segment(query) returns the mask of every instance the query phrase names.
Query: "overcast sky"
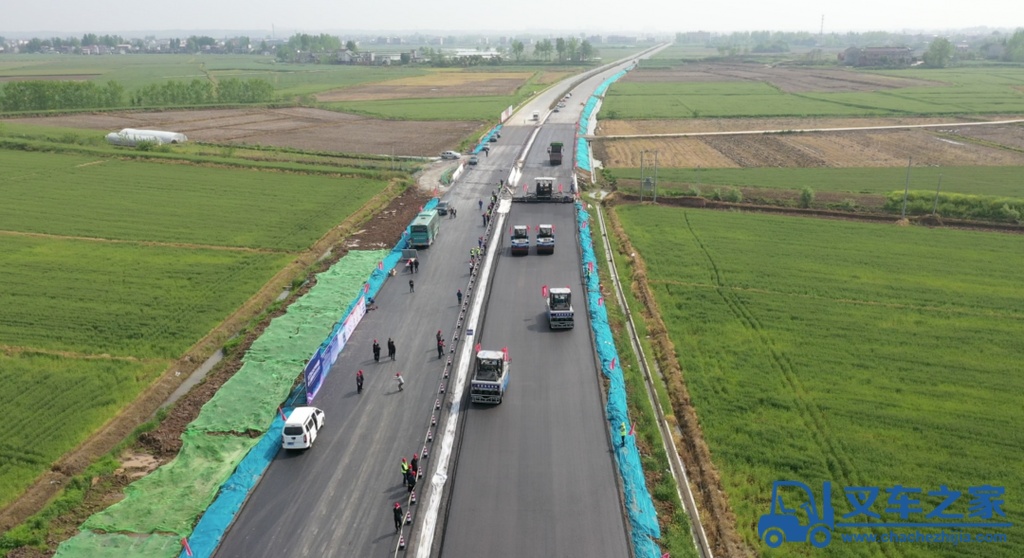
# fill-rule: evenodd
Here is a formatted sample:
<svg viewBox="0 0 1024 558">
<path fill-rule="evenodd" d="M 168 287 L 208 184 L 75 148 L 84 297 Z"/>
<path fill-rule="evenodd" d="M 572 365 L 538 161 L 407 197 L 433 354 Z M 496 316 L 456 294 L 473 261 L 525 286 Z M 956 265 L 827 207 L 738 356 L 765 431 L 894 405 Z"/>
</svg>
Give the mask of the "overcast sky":
<svg viewBox="0 0 1024 558">
<path fill-rule="evenodd" d="M 624 34 L 644 32 L 775 30 L 819 32 L 824 15 L 824 32 L 880 30 L 884 31 L 961 29 L 969 27 L 1012 28 L 1024 26 L 1024 8 L 1019 0 L 975 0 L 968 2 L 924 2 L 881 0 L 830 2 L 803 0 L 598 0 L 584 1 L 518 0 L 393 0 L 380 2 L 353 0 L 107 0 L 93 2 L 82 0 L 4 0 L 0 15 L 0 34 L 38 32 L 43 36 L 80 36 L 83 32 L 108 33 L 174 30 L 264 30 L 268 36 L 274 28 L 278 37 L 286 37 L 295 32 L 312 33 L 350 31 L 368 31 L 457 33 L 471 31 L 510 35 L 527 32 L 543 33 L 550 30 Z"/>
</svg>

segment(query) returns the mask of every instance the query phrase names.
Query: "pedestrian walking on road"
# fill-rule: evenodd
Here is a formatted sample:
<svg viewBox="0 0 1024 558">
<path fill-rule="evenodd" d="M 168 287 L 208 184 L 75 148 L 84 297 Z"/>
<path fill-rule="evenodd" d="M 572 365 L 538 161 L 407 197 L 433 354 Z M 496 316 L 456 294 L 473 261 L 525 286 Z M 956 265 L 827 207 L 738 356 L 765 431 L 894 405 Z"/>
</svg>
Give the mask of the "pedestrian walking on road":
<svg viewBox="0 0 1024 558">
<path fill-rule="evenodd" d="M 452 210 L 452 212 L 453 218 L 457 218 L 457 209 L 453 207 Z"/>
<path fill-rule="evenodd" d="M 373 347 L 372 349 L 375 362 L 379 362 L 380 355 L 381 351 L 381 348 L 376 338 L 373 342 Z"/>
<path fill-rule="evenodd" d="M 487 225 L 487 215 L 486 213 L 482 213 L 482 224 L 485 228 Z"/>
<path fill-rule="evenodd" d="M 407 483 L 407 477 L 409 469 L 409 465 L 404 456 L 401 460 L 400 467 L 403 483 L 404 487 Z"/>
<path fill-rule="evenodd" d="M 414 292 L 414 280 L 410 279 L 409 282 L 410 293 Z"/>
<path fill-rule="evenodd" d="M 411 493 L 414 489 L 417 481 L 415 473 L 410 469 L 407 475 L 407 490 Z"/>
<path fill-rule="evenodd" d="M 390 360 L 394 361 L 396 357 L 396 347 L 394 342 L 390 337 L 387 343 L 388 351 L 388 355 Z"/>
<path fill-rule="evenodd" d="M 463 297 L 463 293 L 462 293 L 461 289 L 458 289 L 456 295 L 459 306 L 461 306 Z"/>
<path fill-rule="evenodd" d="M 394 509 L 393 513 L 396 532 L 400 531 L 403 523 L 404 515 L 401 505 L 398 501 L 394 505 Z"/>
<path fill-rule="evenodd" d="M 398 386 L 398 391 L 403 391 L 405 382 L 403 376 L 402 378 L 401 372 L 397 373 L 396 374 L 396 378 Z M 403 460 L 404 462 L 404 457 Z"/>
<path fill-rule="evenodd" d="M 620 422 L 621 447 L 625 447 L 626 443 L 627 430 L 625 422 Z"/>
<path fill-rule="evenodd" d="M 357 392 L 361 394 L 363 387 L 363 381 L 364 383 L 363 375 L 363 371 L 359 370 L 356 375 L 357 387 Z"/>
<path fill-rule="evenodd" d="M 483 204 L 483 200 L 478 200 L 478 207 L 482 212 Z"/>
<path fill-rule="evenodd" d="M 412 459 L 410 462 L 410 468 L 414 474 L 418 476 L 418 467 L 419 461 L 418 454 L 414 454 Z"/>
<path fill-rule="evenodd" d="M 438 358 L 439 359 L 443 358 L 445 343 L 443 339 L 439 338 L 437 342 Z"/>
<path fill-rule="evenodd" d="M 414 273 L 418 273 L 419 262 L 418 257 L 417 259 L 413 261 L 413 269 Z"/>
<path fill-rule="evenodd" d="M 478 239 L 478 248 L 481 248 L 482 250 L 483 244 L 483 236 L 480 236 Z"/>
<path fill-rule="evenodd" d="M 442 340 L 442 334 L 441 330 L 438 330 L 436 334 L 436 340 L 439 344 Z"/>
</svg>

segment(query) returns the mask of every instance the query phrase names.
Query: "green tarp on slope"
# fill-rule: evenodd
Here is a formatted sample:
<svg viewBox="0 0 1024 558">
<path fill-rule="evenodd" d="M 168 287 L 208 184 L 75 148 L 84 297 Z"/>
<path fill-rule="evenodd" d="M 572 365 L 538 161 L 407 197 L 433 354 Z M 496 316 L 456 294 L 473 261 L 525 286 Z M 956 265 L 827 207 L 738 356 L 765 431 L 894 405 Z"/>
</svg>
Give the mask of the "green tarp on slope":
<svg viewBox="0 0 1024 558">
<path fill-rule="evenodd" d="M 258 442 L 257 438 L 234 436 L 210 435 L 189 430 L 183 434 L 183 447 L 175 459 L 125 488 L 125 499 L 92 516 L 83 524 L 83 528 L 111 532 L 189 534 L 197 517 L 213 500 L 219 487 L 231 474 L 242 457 Z"/>
<path fill-rule="evenodd" d="M 120 558 L 174 558 L 179 555 L 181 548 L 180 537 L 173 535 L 154 535 L 132 536 L 116 534 L 97 534 L 87 530 L 64 542 L 58 548 L 54 558 L 94 558 L 102 556 L 116 556 Z"/>
<path fill-rule="evenodd" d="M 216 432 L 244 432 L 248 430 L 265 431 L 278 407 L 287 396 L 295 380 L 300 376 L 306 363 L 320 345 L 330 334 L 334 325 L 343 318 L 341 314 L 362 290 L 365 280 L 389 251 L 350 251 L 339 263 L 317 276 L 317 284 L 304 296 L 290 305 L 286 314 L 275 318 L 246 354 L 243 367 L 231 378 L 205 406 L 190 427 L 198 430 Z"/>
</svg>

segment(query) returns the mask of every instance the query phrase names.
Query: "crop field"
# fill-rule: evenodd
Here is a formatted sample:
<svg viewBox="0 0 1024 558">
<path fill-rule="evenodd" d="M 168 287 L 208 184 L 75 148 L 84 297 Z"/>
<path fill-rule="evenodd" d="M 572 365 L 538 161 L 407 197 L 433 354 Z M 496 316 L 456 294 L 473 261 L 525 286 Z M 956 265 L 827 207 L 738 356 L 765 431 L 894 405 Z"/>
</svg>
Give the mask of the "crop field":
<svg viewBox="0 0 1024 558">
<path fill-rule="evenodd" d="M 125 360 L 68 358 L 56 355 L 26 354 L 10 355 L 0 352 L 0 382 L 4 411 L 7 416 L 18 417 L 16 426 L 0 430 L 0 506 L 5 505 L 65 452 L 106 422 L 143 389 L 166 367 L 166 362 Z"/>
<path fill-rule="evenodd" d="M 931 70 L 872 72 L 841 69 L 799 69 L 758 65 L 716 65 L 694 64 L 679 66 L 677 71 L 638 69 L 609 88 L 599 118 L 604 119 L 679 119 L 709 117 L 821 117 L 992 114 L 1024 113 L 1024 98 L 1018 89 L 1024 78 L 1024 68 L 988 69 Z"/>
<path fill-rule="evenodd" d="M 532 77 L 534 73 L 524 72 L 474 72 L 450 71 L 432 71 L 424 75 L 395 79 L 373 84 L 365 84 L 327 92 L 317 95 L 317 100 L 323 102 L 354 101 L 365 101 L 397 99 L 448 97 L 505 96 L 511 95 Z"/>
<path fill-rule="evenodd" d="M 902 191 L 907 181 L 907 168 L 892 167 L 888 168 L 847 168 L 837 169 L 815 168 L 686 169 L 680 168 L 660 168 L 658 172 L 659 193 L 671 194 L 674 190 L 685 191 L 696 185 L 705 193 L 716 187 L 744 187 L 797 190 L 809 187 L 815 192 L 828 192 L 870 194 L 886 194 L 893 191 Z M 941 174 L 941 191 L 965 194 L 1020 198 L 1024 198 L 1024 184 L 1018 178 L 1024 174 L 1024 167 L 914 167 L 910 174 L 910 190 L 933 190 L 938 186 Z M 639 184 L 640 168 L 615 168 L 609 172 L 619 180 L 634 181 Z"/>
<path fill-rule="evenodd" d="M 945 487 L 963 494 L 946 512 L 972 519 L 970 489 L 987 485 L 1006 488 L 994 521 L 1010 521 L 1015 527 L 966 531 L 1007 534 L 1008 542 L 989 544 L 844 544 L 841 533 L 867 533 L 867 529 L 838 528 L 828 549 L 813 552 L 824 556 L 949 557 L 1010 557 L 1024 555 L 1024 471 L 1018 463 L 1024 444 L 1022 397 L 1024 377 L 1018 373 L 1023 354 L 1024 300 L 1019 295 L 1020 276 L 1024 276 L 1024 236 L 633 205 L 616 208 L 644 265 L 716 464 L 745 542 L 766 556 L 804 556 L 812 553 L 808 544 L 791 543 L 771 551 L 759 541 L 755 528 L 759 517 L 769 512 L 774 480 L 804 481 L 820 499 L 823 481 L 832 481 L 836 518 L 853 511 L 844 487 L 881 487 L 872 509 L 884 521 L 935 522 L 924 516 L 943 503 Z M 885 489 L 899 485 L 921 489 L 920 504 L 902 520 Z M 807 498 L 803 493 L 786 493 L 786 506 L 797 509 Z"/>
<path fill-rule="evenodd" d="M 0 151 L 0 221 L 6 231 L 89 238 L 280 251 L 294 251 L 304 249 L 380 191 L 384 185 L 381 181 L 165 164 L 69 155 Z"/>
<path fill-rule="evenodd" d="M 191 165 L 183 161 L 149 162 L 94 155 L 0 150 L 0 304 L 0 402 L 14 416 L 32 416 L 43 404 L 46 414 L 0 436 L 0 507 L 8 503 L 56 460 L 109 420 L 197 342 L 239 308 L 300 253 L 357 210 L 386 185 L 380 180 Z"/>
<path fill-rule="evenodd" d="M 978 126 L 986 136 L 975 140 L 962 128 L 907 129 L 769 134 L 721 135 L 616 139 L 600 139 L 593 142 L 595 156 L 607 167 L 639 167 L 641 151 L 657 152 L 659 167 L 716 169 L 723 168 L 801 168 L 904 167 L 911 161 L 916 166 L 941 167 L 976 166 L 1024 166 L 1024 151 L 1014 146 L 1024 134 L 1024 125 Z"/>
<path fill-rule="evenodd" d="M 278 63 L 271 57 L 236 55 L 190 55 L 182 54 L 117 56 L 52 56 L 28 54 L 6 55 L 0 66 L 0 80 L 23 79 L 88 79 L 101 82 L 113 80 L 122 83 L 129 92 L 152 83 L 160 83 L 168 80 L 223 79 L 234 77 L 241 79 L 259 78 L 271 82 L 280 95 L 294 95 L 311 94 L 335 88 L 418 75 L 424 72 L 418 68 Z"/>
</svg>

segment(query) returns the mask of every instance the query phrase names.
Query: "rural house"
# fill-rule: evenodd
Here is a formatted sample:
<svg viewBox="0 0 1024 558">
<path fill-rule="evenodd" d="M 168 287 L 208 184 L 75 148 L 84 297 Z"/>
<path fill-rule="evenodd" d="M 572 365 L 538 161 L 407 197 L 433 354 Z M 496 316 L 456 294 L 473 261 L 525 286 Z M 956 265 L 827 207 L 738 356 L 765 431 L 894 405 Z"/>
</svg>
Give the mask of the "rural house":
<svg viewBox="0 0 1024 558">
<path fill-rule="evenodd" d="M 850 47 L 839 54 L 839 61 L 846 65 L 862 67 L 875 67 L 879 66 L 888 67 L 898 67 L 909 66 L 913 61 L 912 49 L 905 47 Z"/>
</svg>

